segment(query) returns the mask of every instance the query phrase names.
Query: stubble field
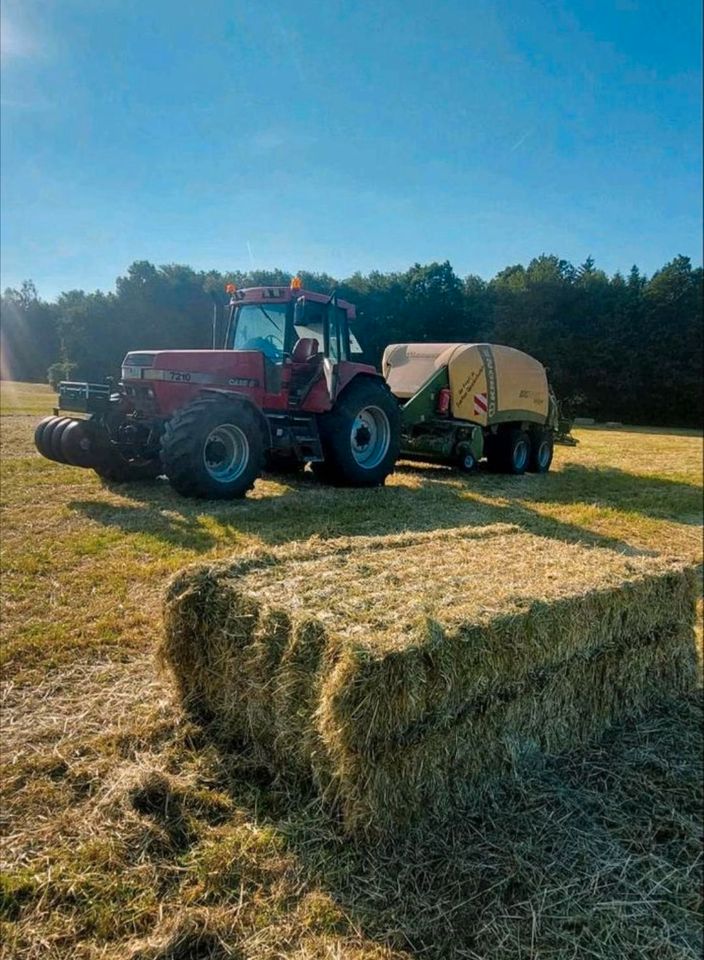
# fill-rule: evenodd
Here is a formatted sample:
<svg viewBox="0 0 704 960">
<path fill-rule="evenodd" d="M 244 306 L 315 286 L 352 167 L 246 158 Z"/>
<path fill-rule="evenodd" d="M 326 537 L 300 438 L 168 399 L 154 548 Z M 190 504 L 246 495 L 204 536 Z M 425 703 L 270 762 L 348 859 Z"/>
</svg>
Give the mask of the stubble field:
<svg viewBox="0 0 704 960">
<path fill-rule="evenodd" d="M 508 783 L 485 808 L 440 834 L 410 834 L 390 846 L 355 847 L 321 811 L 314 796 L 291 795 L 246 756 L 224 755 L 178 708 L 170 680 L 157 669 L 153 654 L 161 633 L 161 599 L 168 576 L 189 562 L 233 556 L 245 548 L 340 536 L 386 536 L 408 531 L 436 533 L 436 548 L 427 552 L 428 575 L 442 577 L 442 533 L 458 526 L 508 523 L 556 541 L 603 545 L 622 552 L 657 552 L 702 562 L 702 437 L 693 433 L 634 429 L 577 431 L 578 448 L 557 447 L 554 469 L 547 477 L 462 476 L 446 469 L 402 464 L 383 490 L 363 491 L 327 489 L 308 476 L 292 481 L 267 476 L 243 502 L 216 504 L 182 500 L 164 482 L 107 488 L 91 472 L 54 464 L 36 455 L 32 441 L 33 425 L 53 404 L 48 387 L 2 383 L 3 876 L 0 899 L 5 957 L 191 958 L 383 960 L 608 957 L 695 958 L 701 951 L 701 711 L 699 694 L 662 705 L 578 754 L 544 760 L 527 779 Z"/>
</svg>

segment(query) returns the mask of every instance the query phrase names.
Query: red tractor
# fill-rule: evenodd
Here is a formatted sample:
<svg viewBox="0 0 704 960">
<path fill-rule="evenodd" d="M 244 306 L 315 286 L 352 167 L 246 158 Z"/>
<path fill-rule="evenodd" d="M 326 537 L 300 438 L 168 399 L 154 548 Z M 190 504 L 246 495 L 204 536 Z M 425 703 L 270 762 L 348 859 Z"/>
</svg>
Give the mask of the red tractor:
<svg viewBox="0 0 704 960">
<path fill-rule="evenodd" d="M 48 459 L 93 469 L 103 478 L 116 481 L 147 479 L 164 474 L 181 495 L 206 498 L 233 498 L 245 495 L 265 468 L 296 469 L 309 462 L 318 476 L 328 482 L 362 486 L 381 485 L 394 467 L 400 447 L 400 416 L 398 404 L 374 367 L 353 361 L 350 354 L 362 352 L 349 326 L 356 313 L 353 304 L 301 289 L 296 277 L 291 285 L 227 290 L 231 295 L 223 349 L 146 351 L 131 352 L 124 358 L 118 391 L 105 384 L 61 382 L 58 409 L 38 425 L 34 438 L 38 451 Z M 64 416 L 64 411 L 83 414 L 81 418 Z"/>
</svg>

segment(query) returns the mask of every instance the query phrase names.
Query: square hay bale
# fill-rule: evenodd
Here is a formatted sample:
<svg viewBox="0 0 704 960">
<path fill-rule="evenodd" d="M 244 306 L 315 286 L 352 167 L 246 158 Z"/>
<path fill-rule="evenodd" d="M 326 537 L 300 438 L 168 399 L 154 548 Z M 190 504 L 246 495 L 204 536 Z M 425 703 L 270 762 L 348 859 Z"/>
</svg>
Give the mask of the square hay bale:
<svg viewBox="0 0 704 960">
<path fill-rule="evenodd" d="M 327 803 L 339 810 L 349 831 L 378 832 L 406 826 L 422 816 L 441 817 L 480 798 L 496 778 L 514 773 L 530 754 L 571 749 L 660 697 L 691 688 L 698 672 L 693 640 L 694 572 L 674 561 L 541 538 L 507 525 L 429 533 L 309 542 L 247 553 L 233 562 L 191 567 L 176 575 L 167 591 L 163 658 L 171 667 L 185 705 L 210 720 L 220 741 L 245 746 L 282 776 L 313 781 Z"/>
</svg>

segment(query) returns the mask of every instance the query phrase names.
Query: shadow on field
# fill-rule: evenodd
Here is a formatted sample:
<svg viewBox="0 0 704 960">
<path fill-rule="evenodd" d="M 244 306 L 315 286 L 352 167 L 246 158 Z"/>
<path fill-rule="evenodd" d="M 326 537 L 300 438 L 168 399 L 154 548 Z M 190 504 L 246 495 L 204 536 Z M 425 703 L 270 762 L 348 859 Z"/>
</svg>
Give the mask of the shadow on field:
<svg viewBox="0 0 704 960">
<path fill-rule="evenodd" d="M 470 477 L 459 475 L 460 482 L 466 485 L 467 490 L 485 495 L 511 497 L 525 507 L 528 502 L 573 505 L 598 505 L 658 519 L 665 519 L 693 525 L 701 524 L 704 503 L 702 487 L 694 484 L 624 471 L 617 468 L 590 467 L 569 462 L 564 468 L 544 476 L 529 475 L 514 477 L 492 473 L 484 467 Z M 447 483 L 450 476 L 455 475 L 448 467 L 403 463 L 399 467 L 399 472 Z"/>
<path fill-rule="evenodd" d="M 645 718 L 617 727 L 590 750 L 542 761 L 525 779 L 506 784 L 485 807 L 439 829 L 405 835 L 371 849 L 347 839 L 313 800 L 307 802 L 280 787 L 247 781 L 244 761 L 221 757 L 222 784 L 261 826 L 273 827 L 300 864 L 307 887 L 327 892 L 356 930 L 377 943 L 415 958 L 486 957 L 507 960 L 517 957 L 588 957 L 621 960 L 637 956 L 683 958 L 700 956 L 700 788 L 702 752 L 701 695 L 697 693 L 657 708 Z"/>
<path fill-rule="evenodd" d="M 701 486 L 655 476 L 637 475 L 615 468 L 590 467 L 571 463 L 553 476 L 558 482 L 552 486 L 543 488 L 529 496 L 533 501 L 571 504 L 580 503 L 594 503 L 659 519 L 674 520 L 685 524 L 696 525 L 702 522 L 703 495 Z"/>
<path fill-rule="evenodd" d="M 266 476 L 270 490 L 240 501 L 202 501 L 180 498 L 163 479 L 150 484 L 121 485 L 113 490 L 130 503 L 117 504 L 91 500 L 74 500 L 69 507 L 92 520 L 128 533 L 147 535 L 175 547 L 199 553 L 236 544 L 244 535 L 272 545 L 311 537 L 380 536 L 406 532 L 441 531 L 459 526 L 483 526 L 506 522 L 546 538 L 609 547 L 628 554 L 646 553 L 615 537 L 594 533 L 579 525 L 551 517 L 531 507 L 531 503 L 600 504 L 630 510 L 646 502 L 653 509 L 660 502 L 663 517 L 667 499 L 675 494 L 661 481 L 621 473 L 617 471 L 594 471 L 577 467 L 544 476 L 509 477 L 483 471 L 468 477 L 446 467 L 399 464 L 398 473 L 412 479 L 414 486 L 392 485 L 375 489 L 337 488 L 320 484 L 309 474 L 294 479 Z M 671 484 L 689 512 L 694 510 L 697 488 L 682 484 Z"/>
</svg>

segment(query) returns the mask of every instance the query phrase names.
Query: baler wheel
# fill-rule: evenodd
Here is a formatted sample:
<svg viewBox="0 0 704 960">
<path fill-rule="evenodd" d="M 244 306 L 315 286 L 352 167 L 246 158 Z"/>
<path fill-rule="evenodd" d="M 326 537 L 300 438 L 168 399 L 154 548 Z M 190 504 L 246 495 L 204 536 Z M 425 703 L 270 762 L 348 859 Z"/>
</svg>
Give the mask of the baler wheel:
<svg viewBox="0 0 704 960">
<path fill-rule="evenodd" d="M 527 469 L 531 472 L 538 473 L 548 473 L 552 462 L 554 449 L 554 440 L 552 431 L 548 430 L 538 430 L 531 437 L 531 443 L 529 461 Z"/>
<path fill-rule="evenodd" d="M 465 451 L 460 454 L 457 462 L 461 471 L 468 474 L 476 472 L 477 466 L 477 459 L 471 451 Z"/>
<path fill-rule="evenodd" d="M 261 421 L 256 411 L 247 403 L 218 394 L 199 398 L 173 416 L 166 424 L 161 443 L 161 456 L 164 470 L 172 486 L 183 496 L 211 499 L 231 499 L 243 497 L 262 473 L 264 462 L 264 442 Z"/>
<path fill-rule="evenodd" d="M 528 466 L 530 451 L 530 439 L 527 433 L 519 427 L 510 427 L 491 437 L 487 445 L 487 457 L 490 469 L 497 472 L 519 475 L 524 474 Z"/>
<path fill-rule="evenodd" d="M 519 428 L 512 428 L 508 433 L 505 439 L 504 455 L 505 459 L 505 468 L 506 472 L 516 475 L 522 475 L 527 470 L 530 453 L 530 439 L 527 433 L 523 430 Z"/>
</svg>

